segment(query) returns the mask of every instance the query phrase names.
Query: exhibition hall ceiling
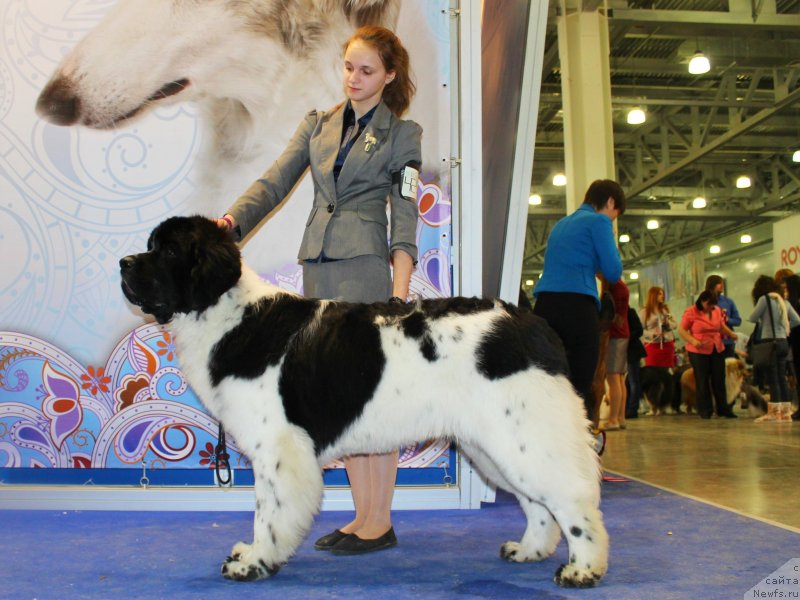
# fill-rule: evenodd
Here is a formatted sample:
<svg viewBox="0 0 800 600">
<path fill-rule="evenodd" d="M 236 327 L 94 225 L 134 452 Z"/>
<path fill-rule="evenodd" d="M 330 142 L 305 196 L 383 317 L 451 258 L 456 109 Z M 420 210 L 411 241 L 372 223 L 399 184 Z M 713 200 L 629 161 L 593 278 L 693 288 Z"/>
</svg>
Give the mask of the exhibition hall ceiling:
<svg viewBox="0 0 800 600">
<path fill-rule="evenodd" d="M 793 162 L 793 154 L 800 149 L 800 0 L 630 0 L 602 2 L 551 2 L 546 41 L 531 191 L 541 197 L 541 205 L 529 207 L 523 273 L 524 278 L 541 272 L 546 240 L 552 226 L 565 212 L 565 188 L 553 185 L 553 175 L 564 171 L 564 121 L 561 97 L 561 73 L 558 54 L 557 18 L 564 11 L 602 11 L 608 15 L 611 89 L 616 177 L 629 195 L 629 208 L 618 224 L 620 234 L 627 233 L 631 241 L 619 245 L 627 269 L 649 264 L 688 250 L 707 248 L 717 239 L 729 239 L 796 212 L 800 209 L 800 162 Z M 710 60 L 710 71 L 691 75 L 687 63 L 700 51 Z M 632 125 L 626 120 L 629 110 L 639 107 L 647 117 L 643 124 Z M 737 187 L 738 177 L 749 177 L 750 187 Z M 706 208 L 693 208 L 693 200 L 705 197 Z M 651 218 L 659 221 L 658 229 L 645 228 Z M 729 242 L 722 253 L 735 250 Z"/>
</svg>

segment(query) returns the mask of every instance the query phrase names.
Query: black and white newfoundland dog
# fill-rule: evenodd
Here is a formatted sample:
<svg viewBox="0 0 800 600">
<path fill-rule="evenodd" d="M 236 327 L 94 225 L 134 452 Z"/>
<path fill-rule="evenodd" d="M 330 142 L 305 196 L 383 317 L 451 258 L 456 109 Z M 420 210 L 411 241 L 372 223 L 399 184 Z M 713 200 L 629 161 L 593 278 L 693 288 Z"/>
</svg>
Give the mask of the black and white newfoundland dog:
<svg viewBox="0 0 800 600">
<path fill-rule="evenodd" d="M 569 562 L 556 571 L 555 582 L 568 587 L 591 587 L 607 572 L 608 538 L 600 510 L 600 468 L 581 401 L 567 379 L 564 350 L 555 333 L 537 316 L 500 301 L 461 298 L 425 300 L 408 305 L 383 303 L 359 304 L 304 298 L 266 283 L 242 263 L 239 250 L 228 233 L 204 217 L 172 217 L 153 229 L 146 252 L 120 259 L 123 292 L 130 302 L 171 327 L 183 373 L 207 409 L 232 435 L 253 464 L 256 505 L 253 544 L 237 543 L 221 569 L 228 579 L 252 580 L 274 575 L 300 545 L 320 507 L 323 485 L 321 466 L 338 457 L 366 453 L 384 453 L 419 440 L 439 438 L 452 439 L 491 482 L 516 494 L 528 520 L 522 540 L 503 543 L 500 556 L 514 562 L 539 561 L 554 553 L 563 530 L 569 544 Z"/>
</svg>

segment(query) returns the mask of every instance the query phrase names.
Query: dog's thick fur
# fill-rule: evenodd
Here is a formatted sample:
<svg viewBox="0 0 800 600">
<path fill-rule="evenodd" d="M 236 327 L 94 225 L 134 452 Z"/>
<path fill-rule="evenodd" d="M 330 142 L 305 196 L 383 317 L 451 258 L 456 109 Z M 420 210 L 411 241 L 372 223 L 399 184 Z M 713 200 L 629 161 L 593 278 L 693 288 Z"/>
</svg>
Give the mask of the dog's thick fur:
<svg viewBox="0 0 800 600">
<path fill-rule="evenodd" d="M 413 305 L 357 304 L 301 298 L 263 282 L 241 262 L 238 248 L 226 232 L 204 217 L 172 217 L 152 231 L 147 252 L 121 259 L 122 287 L 127 298 L 163 323 L 170 320 L 181 365 L 190 384 L 213 416 L 220 420 L 252 462 L 257 496 L 253 544 L 237 543 L 221 570 L 226 578 L 249 581 L 274 574 L 300 544 L 319 508 L 323 488 L 321 466 L 338 456 L 389 451 L 417 440 L 442 437 L 457 440 L 461 448 L 492 482 L 515 493 L 528 520 L 522 540 L 503 544 L 500 556 L 513 562 L 540 561 L 553 553 L 563 530 L 569 545 L 569 563 L 560 567 L 554 577 L 561 586 L 593 586 L 607 571 L 608 538 L 599 509 L 599 464 L 581 401 L 567 379 L 564 346 L 541 318 L 499 301 L 458 298 L 420 301 Z"/>
<path fill-rule="evenodd" d="M 673 376 L 668 368 L 660 367 L 650 367 L 646 366 L 641 368 L 640 375 L 640 383 L 642 390 L 642 395 L 649 406 L 650 414 L 654 415 L 665 414 L 667 407 L 671 406 L 675 409 L 674 399 Z"/>
<path fill-rule="evenodd" d="M 36 111 L 42 118 L 59 125 L 77 125 L 97 129 L 116 129 L 162 106 L 184 102 L 196 102 L 203 127 L 203 146 L 197 166 L 197 193 L 192 195 L 191 211 L 215 217 L 275 160 L 306 113 L 311 109 L 327 110 L 342 101 L 342 45 L 359 25 L 378 24 L 394 30 L 409 44 L 418 85 L 417 102 L 426 109 L 409 113 L 425 128 L 424 151 L 427 172 L 437 173 L 442 161 L 435 124 L 441 117 L 429 107 L 438 105 L 432 96 L 440 87 L 438 70 L 427 66 L 436 53 L 432 36 L 420 37 L 428 28 L 416 4 L 403 11 L 400 0 L 171 0 L 119 0 L 102 20 L 67 54 L 38 97 Z"/>
</svg>

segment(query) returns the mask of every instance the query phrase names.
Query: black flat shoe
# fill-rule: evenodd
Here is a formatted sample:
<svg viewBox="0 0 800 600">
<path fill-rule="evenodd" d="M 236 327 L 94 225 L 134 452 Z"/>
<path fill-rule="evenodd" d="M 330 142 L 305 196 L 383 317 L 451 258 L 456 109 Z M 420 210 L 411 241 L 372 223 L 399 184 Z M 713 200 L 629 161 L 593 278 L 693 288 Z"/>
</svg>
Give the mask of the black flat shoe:
<svg viewBox="0 0 800 600">
<path fill-rule="evenodd" d="M 729 413 L 724 413 L 722 416 L 725 418 L 729 419 L 733 419 L 738 418 L 738 417 L 739 416 L 732 412 L 727 412 Z"/>
<path fill-rule="evenodd" d="M 320 537 L 314 544 L 315 549 L 320 550 L 330 550 L 338 543 L 350 534 L 343 533 L 338 528 L 331 533 Z"/>
<path fill-rule="evenodd" d="M 397 539 L 392 527 L 387 532 L 378 538 L 369 540 L 361 539 L 355 534 L 349 534 L 338 543 L 331 549 L 331 553 L 335 555 L 351 555 L 368 553 L 391 548 L 397 545 Z"/>
</svg>

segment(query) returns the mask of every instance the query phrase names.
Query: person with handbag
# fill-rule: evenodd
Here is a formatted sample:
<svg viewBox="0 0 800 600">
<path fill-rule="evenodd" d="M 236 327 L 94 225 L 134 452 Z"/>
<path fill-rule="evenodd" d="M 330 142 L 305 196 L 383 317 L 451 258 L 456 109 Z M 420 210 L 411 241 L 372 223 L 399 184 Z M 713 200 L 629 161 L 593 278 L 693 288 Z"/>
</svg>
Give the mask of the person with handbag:
<svg viewBox="0 0 800 600">
<path fill-rule="evenodd" d="M 787 360 L 789 353 L 788 335 L 792 327 L 800 326 L 800 318 L 794 308 L 784 300 L 781 286 L 771 277 L 762 274 L 756 281 L 752 290 L 754 309 L 748 320 L 759 325 L 760 341 L 752 345 L 752 358 L 754 367 L 765 371 L 770 391 L 770 402 L 792 402 L 786 375 Z"/>
<path fill-rule="evenodd" d="M 699 296 L 694 305 L 688 307 L 682 317 L 678 330 L 679 334 L 686 342 L 686 348 L 694 372 L 696 384 L 696 402 L 698 414 L 704 419 L 709 419 L 713 411 L 709 390 L 713 392 L 717 416 L 728 418 L 737 418 L 728 404 L 726 392 L 724 346 L 722 339 L 723 333 L 736 340 L 737 335 L 725 325 L 722 311 L 716 305 L 717 298 L 713 291 L 705 290 Z"/>
<path fill-rule="evenodd" d="M 663 288 L 658 286 L 653 286 L 648 289 L 645 305 L 640 312 L 640 318 L 644 328 L 643 338 L 644 348 L 646 353 L 645 364 L 650 374 L 663 384 L 663 392 L 657 403 L 653 408 L 654 415 L 664 410 L 667 405 L 671 405 L 674 412 L 680 415 L 680 396 L 675 393 L 672 371 L 676 366 L 675 343 L 675 333 L 677 326 L 669 307 L 665 301 L 665 292 Z"/>
</svg>

